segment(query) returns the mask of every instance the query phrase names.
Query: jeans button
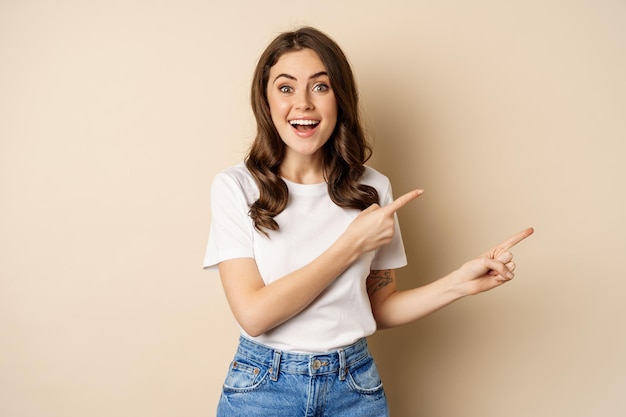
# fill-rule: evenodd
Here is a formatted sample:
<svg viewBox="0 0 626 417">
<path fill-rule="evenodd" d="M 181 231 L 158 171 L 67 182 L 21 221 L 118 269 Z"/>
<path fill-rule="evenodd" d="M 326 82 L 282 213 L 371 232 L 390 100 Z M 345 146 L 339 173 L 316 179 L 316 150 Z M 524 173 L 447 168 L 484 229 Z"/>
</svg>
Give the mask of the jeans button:
<svg viewBox="0 0 626 417">
<path fill-rule="evenodd" d="M 312 364 L 312 368 L 317 371 L 318 370 L 319 370 L 321 366 L 321 363 L 318 359 L 314 360 Z"/>
</svg>

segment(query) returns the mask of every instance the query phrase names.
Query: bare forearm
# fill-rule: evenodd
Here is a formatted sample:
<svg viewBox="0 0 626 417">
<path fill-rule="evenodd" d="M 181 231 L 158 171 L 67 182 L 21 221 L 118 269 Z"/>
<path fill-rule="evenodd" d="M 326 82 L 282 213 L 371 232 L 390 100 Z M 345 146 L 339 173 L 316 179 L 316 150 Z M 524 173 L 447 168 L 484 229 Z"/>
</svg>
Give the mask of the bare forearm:
<svg viewBox="0 0 626 417">
<path fill-rule="evenodd" d="M 480 293 L 496 288 L 513 279 L 516 265 L 512 260 L 513 256 L 509 249 L 529 236 L 534 232 L 534 228 L 527 228 L 494 247 L 481 256 L 464 263 L 461 267 L 442 278 L 425 286 L 406 291 L 396 291 L 393 271 L 373 271 L 368 278 L 370 299 L 373 312 L 379 328 L 393 327 L 412 322 L 421 318 L 463 297 Z"/>
<path fill-rule="evenodd" d="M 266 332 L 293 317 L 305 308 L 357 258 L 360 254 L 350 242 L 344 239 L 339 239 L 336 243 L 307 265 L 265 286 L 261 284 L 256 288 L 239 288 L 229 292 L 234 295 L 229 300 L 236 318 L 245 331 L 252 336 L 256 336 Z M 232 270 L 222 275 L 233 275 Z M 233 283 L 224 281 L 225 286 Z"/>
<path fill-rule="evenodd" d="M 403 291 L 396 291 L 391 294 L 375 308 L 374 312 L 376 321 L 379 329 L 395 327 L 413 322 L 430 314 L 450 304 L 463 296 L 451 283 L 450 275 L 423 286 Z"/>
</svg>

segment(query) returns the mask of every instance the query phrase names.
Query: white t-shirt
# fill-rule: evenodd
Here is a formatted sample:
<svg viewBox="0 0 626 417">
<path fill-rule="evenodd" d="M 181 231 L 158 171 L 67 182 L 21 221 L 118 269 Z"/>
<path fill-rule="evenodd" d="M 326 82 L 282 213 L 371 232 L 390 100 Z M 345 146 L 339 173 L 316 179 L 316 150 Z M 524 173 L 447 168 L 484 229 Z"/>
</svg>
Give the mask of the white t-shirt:
<svg viewBox="0 0 626 417">
<path fill-rule="evenodd" d="M 285 210 L 275 217 L 280 229 L 276 231 L 269 231 L 269 238 L 256 230 L 248 213 L 250 205 L 258 199 L 259 191 L 254 179 L 242 162 L 218 174 L 214 180 L 211 190 L 211 226 L 204 264 L 204 269 L 215 269 L 220 261 L 237 258 L 254 258 L 264 283 L 268 284 L 308 264 L 333 244 L 360 212 L 359 210 L 342 208 L 333 203 L 328 194 L 326 183 L 314 184 L 297 184 L 285 180 L 289 191 L 289 201 Z M 396 230 L 392 242 L 376 250 L 364 254 L 348 268 L 307 307 L 291 319 L 258 337 L 251 337 L 241 330 L 244 335 L 263 344 L 285 351 L 310 352 L 327 352 L 350 344 L 362 337 L 369 336 L 376 330 L 365 282 L 371 270 L 395 269 L 407 265 L 406 257 L 399 228 L 396 220 Z M 390 182 L 386 176 L 367 166 L 361 182 L 377 189 L 382 207 L 393 200 Z"/>
</svg>

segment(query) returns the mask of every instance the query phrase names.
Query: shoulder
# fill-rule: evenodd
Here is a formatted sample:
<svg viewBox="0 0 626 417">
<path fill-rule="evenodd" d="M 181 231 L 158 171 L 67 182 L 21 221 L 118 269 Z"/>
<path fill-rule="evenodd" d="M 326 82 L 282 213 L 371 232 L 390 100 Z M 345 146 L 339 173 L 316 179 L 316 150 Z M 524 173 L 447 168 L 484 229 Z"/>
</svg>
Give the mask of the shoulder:
<svg viewBox="0 0 626 417">
<path fill-rule="evenodd" d="M 239 163 L 226 169 L 216 175 L 212 187 L 213 193 L 227 192 L 231 193 L 242 194 L 248 204 L 252 204 L 258 199 L 259 193 L 258 187 L 253 177 L 243 162 Z"/>
<path fill-rule="evenodd" d="M 361 182 L 364 184 L 369 185 L 377 189 L 379 193 L 386 192 L 390 187 L 390 182 L 387 176 L 373 168 L 369 166 L 365 166 L 365 170 L 362 176 Z"/>
</svg>

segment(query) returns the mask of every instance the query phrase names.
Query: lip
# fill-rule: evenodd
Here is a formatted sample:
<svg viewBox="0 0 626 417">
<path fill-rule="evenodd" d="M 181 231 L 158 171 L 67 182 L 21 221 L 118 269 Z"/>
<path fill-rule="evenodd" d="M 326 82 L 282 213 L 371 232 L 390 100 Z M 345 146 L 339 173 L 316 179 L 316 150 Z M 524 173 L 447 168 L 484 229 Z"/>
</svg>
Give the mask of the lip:
<svg viewBox="0 0 626 417">
<path fill-rule="evenodd" d="M 288 124 L 296 135 L 301 138 L 308 138 L 314 135 L 318 129 L 321 124 L 321 120 L 316 118 L 306 117 L 300 117 L 298 118 L 293 118 L 288 120 Z M 304 131 L 300 131 L 293 125 L 290 122 L 295 120 L 306 121 L 313 121 L 318 123 L 312 128 Z"/>
<path fill-rule="evenodd" d="M 300 131 L 298 130 L 294 127 L 290 125 L 290 126 L 295 134 L 299 137 L 304 138 L 308 138 L 314 135 L 320 125 L 318 123 L 318 125 L 311 129 L 306 130 L 304 131 Z"/>
<path fill-rule="evenodd" d="M 319 124 L 321 121 L 321 120 L 317 118 L 307 117 L 295 117 L 297 118 L 292 118 L 288 119 L 288 123 L 295 121 L 309 121 L 314 122 Z"/>
</svg>

